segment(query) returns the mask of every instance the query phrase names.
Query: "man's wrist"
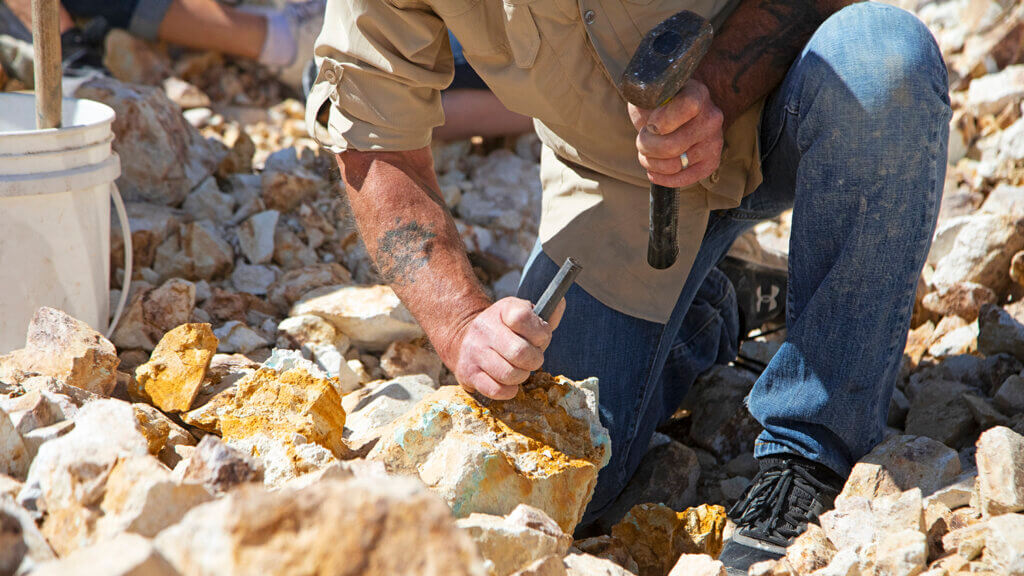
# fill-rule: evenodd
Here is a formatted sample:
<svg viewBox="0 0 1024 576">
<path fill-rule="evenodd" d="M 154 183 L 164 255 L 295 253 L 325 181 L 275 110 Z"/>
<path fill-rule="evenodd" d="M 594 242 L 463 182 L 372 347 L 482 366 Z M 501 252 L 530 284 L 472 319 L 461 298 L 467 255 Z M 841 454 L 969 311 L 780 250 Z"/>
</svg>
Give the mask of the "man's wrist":
<svg viewBox="0 0 1024 576">
<path fill-rule="evenodd" d="M 459 301 L 457 306 L 452 306 L 452 314 L 444 314 L 432 315 L 430 324 L 422 326 L 428 338 L 441 359 L 450 369 L 454 370 L 463 336 L 470 323 L 493 303 L 481 292 L 467 297 Z"/>
</svg>

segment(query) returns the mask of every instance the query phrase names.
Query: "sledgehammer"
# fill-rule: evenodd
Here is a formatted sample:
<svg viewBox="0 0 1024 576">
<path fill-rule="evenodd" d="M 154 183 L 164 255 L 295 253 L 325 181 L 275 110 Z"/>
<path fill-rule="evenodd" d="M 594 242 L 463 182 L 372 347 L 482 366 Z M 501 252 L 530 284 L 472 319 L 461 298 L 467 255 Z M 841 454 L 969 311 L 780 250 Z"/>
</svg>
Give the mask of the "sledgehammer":
<svg viewBox="0 0 1024 576">
<path fill-rule="evenodd" d="M 710 22 L 697 14 L 684 10 L 663 21 L 645 36 L 624 71 L 621 88 L 627 101 L 640 108 L 653 109 L 665 104 L 675 96 L 689 79 L 711 44 L 713 32 Z M 656 269 L 670 268 L 678 256 L 677 230 L 678 224 L 678 189 L 651 184 L 650 192 L 648 264 Z"/>
</svg>

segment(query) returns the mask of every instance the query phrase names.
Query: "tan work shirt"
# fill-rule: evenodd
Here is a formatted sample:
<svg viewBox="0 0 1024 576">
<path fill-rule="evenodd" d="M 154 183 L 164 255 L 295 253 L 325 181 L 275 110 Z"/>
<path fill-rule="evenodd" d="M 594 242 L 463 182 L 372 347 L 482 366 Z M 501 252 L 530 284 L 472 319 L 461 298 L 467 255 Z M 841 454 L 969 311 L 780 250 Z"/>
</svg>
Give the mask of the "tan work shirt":
<svg viewBox="0 0 1024 576">
<path fill-rule="evenodd" d="M 618 86 L 623 70 L 646 32 L 683 8 L 710 18 L 721 14 L 731 0 L 328 0 L 324 28 L 315 47 L 320 70 L 307 104 L 307 125 L 312 136 L 334 153 L 348 149 L 392 151 L 417 149 L 429 145 L 432 129 L 444 122 L 439 92 L 453 80 L 453 61 L 447 34 L 448 28 L 460 40 L 467 60 L 508 109 L 535 118 L 536 129 L 545 146 L 541 169 L 544 193 L 540 237 L 545 253 L 558 263 L 571 254 L 585 266 L 578 282 L 593 297 L 621 312 L 657 323 L 668 320 L 702 240 L 710 210 L 734 206 L 761 182 L 756 138 L 762 105 L 754 106 L 728 129 L 722 164 L 715 174 L 680 194 L 680 256 L 675 266 L 658 272 L 647 265 L 649 183 L 637 158 L 636 135 Z M 316 120 L 323 105 L 330 105 L 327 125 Z"/>
</svg>

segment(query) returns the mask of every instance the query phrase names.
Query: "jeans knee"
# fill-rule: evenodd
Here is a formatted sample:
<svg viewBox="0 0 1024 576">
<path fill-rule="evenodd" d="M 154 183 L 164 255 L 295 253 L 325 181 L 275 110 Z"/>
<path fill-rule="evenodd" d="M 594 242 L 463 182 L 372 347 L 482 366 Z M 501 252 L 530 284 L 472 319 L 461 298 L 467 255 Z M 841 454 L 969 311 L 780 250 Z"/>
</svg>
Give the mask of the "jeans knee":
<svg viewBox="0 0 1024 576">
<path fill-rule="evenodd" d="M 813 68 L 806 81 L 837 83 L 830 92 L 851 96 L 851 102 L 864 112 L 884 114 L 905 111 L 923 103 L 933 107 L 931 113 L 949 105 L 947 72 L 941 53 L 931 33 L 920 20 L 908 12 L 892 6 L 871 2 L 862 2 L 847 7 L 832 15 L 816 30 L 801 59 Z"/>
</svg>

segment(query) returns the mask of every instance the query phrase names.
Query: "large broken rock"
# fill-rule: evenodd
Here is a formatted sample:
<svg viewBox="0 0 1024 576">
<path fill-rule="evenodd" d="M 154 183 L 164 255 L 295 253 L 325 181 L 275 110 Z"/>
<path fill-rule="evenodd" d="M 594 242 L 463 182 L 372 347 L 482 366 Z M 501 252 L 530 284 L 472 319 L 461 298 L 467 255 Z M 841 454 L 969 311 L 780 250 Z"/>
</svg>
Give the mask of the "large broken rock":
<svg viewBox="0 0 1024 576">
<path fill-rule="evenodd" d="M 19 496 L 19 502 L 28 509 L 44 516 L 42 530 L 57 553 L 64 554 L 91 542 L 96 519 L 100 516 L 99 506 L 102 501 L 110 473 L 119 461 L 135 457 L 149 457 L 147 440 L 140 431 L 133 410 L 129 404 L 116 400 L 98 400 L 83 407 L 76 418 L 74 430 L 63 436 L 45 443 L 41 447 L 29 470 L 25 484 Z"/>
<path fill-rule="evenodd" d="M 181 412 L 189 410 L 204 379 L 211 360 L 217 350 L 218 342 L 209 324 L 181 324 L 167 333 L 160 341 L 148 362 L 136 369 L 135 374 L 141 396 L 165 412 Z"/>
<path fill-rule="evenodd" d="M 682 554 L 708 554 L 716 558 L 721 551 L 726 520 L 724 507 L 704 505 L 679 512 L 660 504 L 640 504 L 631 509 L 621 522 L 612 528 L 612 536 L 624 544 L 639 567 L 639 576 L 663 576 L 669 572 Z"/>
<path fill-rule="evenodd" d="M 267 368 L 261 368 L 238 382 L 236 386 L 225 389 L 203 406 L 183 415 L 185 421 L 204 430 L 220 434 L 227 444 L 257 458 L 266 468 L 266 483 L 277 486 L 299 475 L 322 468 L 341 458 L 349 458 L 350 452 L 342 437 L 346 417 L 339 395 L 330 381 L 313 375 L 303 368 L 293 368 L 280 372 Z"/>
<path fill-rule="evenodd" d="M 905 531 L 924 532 L 924 512 L 921 491 L 916 488 L 896 495 L 886 495 L 871 499 L 857 496 L 838 501 L 836 508 L 821 515 L 818 521 L 830 541 L 839 549 L 854 548 L 866 555 L 870 555 L 875 545 L 893 535 Z"/>
<path fill-rule="evenodd" d="M 383 285 L 373 286 L 328 286 L 312 291 L 294 305 L 290 315 L 311 314 L 321 316 L 333 324 L 337 330 L 349 336 L 355 346 L 372 351 L 383 351 L 394 341 L 417 339 L 425 334 L 391 288 Z"/>
<path fill-rule="evenodd" d="M 103 396 L 109 396 L 116 384 L 116 371 L 119 361 L 112 343 L 86 324 L 57 309 L 41 307 L 36 312 L 29 324 L 25 347 L 0 358 L 0 377 L 18 382 L 25 375 L 38 374 L 55 378 L 69 385 Z"/>
<path fill-rule="evenodd" d="M 296 434 L 300 434 L 307 440 L 321 445 L 337 455 L 344 454 L 345 448 L 342 439 L 345 415 L 340 398 L 332 385 L 326 380 L 315 377 L 300 369 L 292 369 L 279 374 L 273 370 L 262 368 L 249 377 L 240 381 L 229 409 L 220 415 L 218 427 L 224 439 L 242 438 L 258 433 L 290 439 Z"/>
<path fill-rule="evenodd" d="M 988 430 L 982 434 L 977 443 L 976 459 L 978 467 L 978 477 L 982 508 L 987 515 L 996 515 L 1024 511 L 1024 437 L 1005 427 L 1000 426 Z"/>
<path fill-rule="evenodd" d="M 343 481 L 325 479 L 300 491 L 286 490 L 271 493 L 252 485 L 240 486 L 225 497 L 192 510 L 182 522 L 163 531 L 155 540 L 158 550 L 184 574 L 208 576 L 231 574 L 260 574 L 266 576 L 296 576 L 314 574 L 381 576 L 483 576 L 485 572 L 470 536 L 457 528 L 445 504 L 414 481 L 401 479 L 354 479 Z"/>
<path fill-rule="evenodd" d="M 536 372 L 521 388 L 513 400 L 481 402 L 458 386 L 442 387 L 385 430 L 370 457 L 384 462 L 391 472 L 415 475 L 448 502 L 457 517 L 464 517 L 474 512 L 505 515 L 521 503 L 541 509 L 555 520 L 566 533 L 571 533 L 579 521 L 596 485 L 597 472 L 609 461 L 610 440 L 597 415 L 597 383 L 595 379 L 577 382 Z"/>
<path fill-rule="evenodd" d="M 424 398 L 433 393 L 436 389 L 433 380 L 423 375 L 405 376 L 391 380 L 372 383 L 344 397 L 343 404 L 346 408 L 346 426 L 350 445 L 354 447 L 366 445 L 376 440 L 387 426 L 410 410 Z"/>
<path fill-rule="evenodd" d="M 1018 220 L 1008 215 L 979 213 L 973 215 L 960 231 L 949 253 L 937 263 L 931 282 L 939 290 L 948 290 L 960 282 L 971 282 L 989 287 L 998 295 L 1004 295 L 1010 284 L 1009 265 L 1013 255 L 1024 248 L 1024 220 Z"/>
<path fill-rule="evenodd" d="M 521 504 L 506 518 L 485 514 L 475 513 L 457 521 L 457 525 L 472 537 L 485 561 L 485 566 L 490 576 L 508 576 L 543 558 L 553 555 L 559 558 L 564 556 L 572 542 L 572 537 L 564 534 L 556 523 L 540 510 Z"/>
<path fill-rule="evenodd" d="M 109 77 L 97 77 L 80 86 L 75 93 L 76 97 L 99 101 L 112 107 L 117 112 L 112 128 L 114 133 L 113 148 L 120 156 L 122 169 L 117 185 L 122 195 L 129 200 L 140 200 L 171 206 L 179 205 L 191 190 L 213 172 L 223 156 L 182 117 L 180 110 L 161 89 L 121 83 Z"/>
<path fill-rule="evenodd" d="M 149 540 L 134 534 L 122 534 L 116 537 L 73 552 L 60 560 L 42 564 L 31 574 L 41 576 L 93 576 L 99 574 L 106 576 L 179 576 L 178 571 L 162 556 L 157 552 Z"/>
<path fill-rule="evenodd" d="M 132 532 L 147 537 L 154 537 L 163 529 L 176 523 L 191 509 L 214 498 L 202 484 L 181 483 L 173 479 L 170 472 L 154 458 L 149 457 L 121 459 L 111 470 L 107 479 L 103 499 L 99 506 L 102 515 L 96 523 L 97 540 L 102 540 L 123 532 Z"/>
<path fill-rule="evenodd" d="M 918 486 L 925 496 L 948 484 L 960 473 L 960 461 L 956 451 L 931 438 L 920 436 L 897 436 L 885 440 L 855 465 L 837 501 L 854 496 L 869 498 L 885 495 L 894 495 Z"/>
<path fill-rule="evenodd" d="M 172 278 L 159 287 L 151 290 L 143 290 L 133 296 L 111 339 L 120 349 L 133 349 L 152 350 L 166 332 L 190 320 L 196 301 L 195 284 L 179 278 Z"/>
</svg>

